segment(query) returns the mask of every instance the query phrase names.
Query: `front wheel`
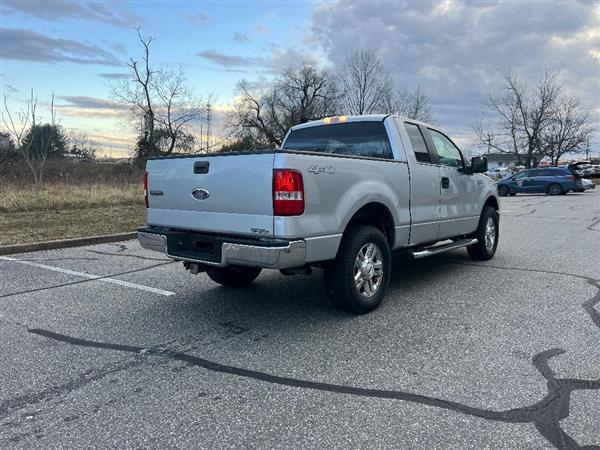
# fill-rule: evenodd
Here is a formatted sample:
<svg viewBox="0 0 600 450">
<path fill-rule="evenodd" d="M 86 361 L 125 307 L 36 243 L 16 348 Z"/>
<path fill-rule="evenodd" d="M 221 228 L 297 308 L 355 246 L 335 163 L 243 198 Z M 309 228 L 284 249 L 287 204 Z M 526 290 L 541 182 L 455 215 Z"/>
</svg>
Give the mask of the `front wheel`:
<svg viewBox="0 0 600 450">
<path fill-rule="evenodd" d="M 476 243 L 467 247 L 467 250 L 470 257 L 475 260 L 488 260 L 493 257 L 497 249 L 499 234 L 499 215 L 495 208 L 486 206 L 482 212 L 477 230 L 474 236 L 479 241 Z"/>
<path fill-rule="evenodd" d="M 207 275 L 215 282 L 222 285 L 232 287 L 240 287 L 250 285 L 258 276 L 261 272 L 261 268 L 246 267 L 240 266 L 229 266 L 225 267 L 207 267 L 206 270 Z"/>
<path fill-rule="evenodd" d="M 333 304 L 339 308 L 360 314 L 364 314 L 377 308 L 384 298 L 391 274 L 391 253 L 386 238 L 380 230 L 372 226 L 356 226 L 348 230 L 344 235 L 336 259 L 325 267 L 324 278 L 327 291 Z"/>
</svg>

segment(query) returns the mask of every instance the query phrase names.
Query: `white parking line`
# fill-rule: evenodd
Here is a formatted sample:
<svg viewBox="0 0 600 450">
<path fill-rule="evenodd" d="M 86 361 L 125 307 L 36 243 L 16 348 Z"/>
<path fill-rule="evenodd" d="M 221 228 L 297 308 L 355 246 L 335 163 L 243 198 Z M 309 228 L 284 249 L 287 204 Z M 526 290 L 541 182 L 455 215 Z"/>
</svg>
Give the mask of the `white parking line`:
<svg viewBox="0 0 600 450">
<path fill-rule="evenodd" d="M 173 292 L 151 287 L 116 279 L 80 272 L 70 270 L 29 261 L 25 261 L 14 258 L 4 256 L 0 256 L 0 260 L 5 260 L 33 267 L 45 269 L 79 277 L 110 283 L 126 287 L 137 289 L 162 295 L 167 296 L 175 295 L 175 293 Z"/>
</svg>

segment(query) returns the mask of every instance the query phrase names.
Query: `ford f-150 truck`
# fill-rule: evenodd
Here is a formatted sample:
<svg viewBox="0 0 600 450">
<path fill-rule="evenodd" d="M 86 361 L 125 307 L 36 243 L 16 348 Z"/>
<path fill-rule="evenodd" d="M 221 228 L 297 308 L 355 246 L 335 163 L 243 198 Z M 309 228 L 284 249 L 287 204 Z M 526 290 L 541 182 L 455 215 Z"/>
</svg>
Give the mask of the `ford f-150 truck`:
<svg viewBox="0 0 600 450">
<path fill-rule="evenodd" d="M 251 284 L 263 269 L 279 269 L 283 274 L 308 273 L 314 268 L 323 268 L 326 290 L 336 306 L 358 313 L 368 313 L 381 303 L 391 276 L 391 250 L 407 249 L 415 259 L 464 247 L 473 259 L 485 260 L 493 257 L 499 242 L 499 204 L 495 182 L 481 173 L 487 170 L 486 158 L 474 157 L 469 161 L 447 135 L 430 125 L 392 115 L 370 115 L 350 117 L 340 115 L 291 127 L 280 149 L 231 153 L 169 156 L 148 160 L 145 181 L 147 226 L 138 230 L 138 238 L 144 248 L 162 252 L 174 260 L 180 260 L 191 273 L 205 272 L 214 281 L 222 285 L 239 287 Z"/>
</svg>

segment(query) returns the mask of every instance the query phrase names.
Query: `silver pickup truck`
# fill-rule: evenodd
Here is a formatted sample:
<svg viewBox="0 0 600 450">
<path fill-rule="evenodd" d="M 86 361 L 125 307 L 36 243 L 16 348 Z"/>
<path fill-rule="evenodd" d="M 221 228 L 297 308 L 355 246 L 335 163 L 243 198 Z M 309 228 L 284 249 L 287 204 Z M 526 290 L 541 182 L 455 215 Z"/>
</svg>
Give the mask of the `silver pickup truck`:
<svg viewBox="0 0 600 450">
<path fill-rule="evenodd" d="M 327 291 L 335 306 L 358 313 L 368 313 L 381 303 L 391 276 L 391 251 L 406 248 L 416 259 L 465 246 L 471 258 L 483 260 L 492 258 L 498 245 L 499 215 L 498 193 L 494 182 L 483 174 L 487 169 L 487 161 L 479 156 L 467 161 L 457 146 L 442 132 L 427 124 L 392 115 L 338 116 L 291 127 L 280 149 L 206 155 L 178 155 L 148 160 L 145 181 L 147 226 L 137 231 L 142 247 L 162 252 L 174 260 L 180 260 L 191 273 L 205 272 L 214 281 L 222 285 L 239 287 L 251 284 L 264 268 L 278 269 L 284 274 L 309 273 L 314 268 L 322 268 Z"/>
</svg>

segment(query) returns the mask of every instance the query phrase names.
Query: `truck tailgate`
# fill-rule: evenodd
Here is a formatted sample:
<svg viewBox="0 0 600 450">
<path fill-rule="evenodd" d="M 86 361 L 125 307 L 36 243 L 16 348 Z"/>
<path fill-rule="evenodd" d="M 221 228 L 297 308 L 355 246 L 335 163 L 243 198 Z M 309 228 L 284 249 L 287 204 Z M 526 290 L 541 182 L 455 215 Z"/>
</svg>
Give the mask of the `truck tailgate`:
<svg viewBox="0 0 600 450">
<path fill-rule="evenodd" d="M 254 153 L 157 159 L 148 161 L 147 165 L 148 179 L 148 225 L 161 226 L 172 228 L 257 236 L 273 236 L 272 177 L 274 153 Z"/>
</svg>

